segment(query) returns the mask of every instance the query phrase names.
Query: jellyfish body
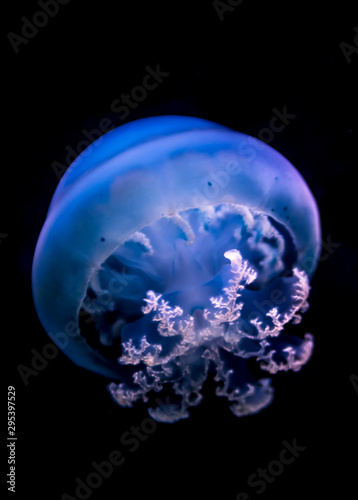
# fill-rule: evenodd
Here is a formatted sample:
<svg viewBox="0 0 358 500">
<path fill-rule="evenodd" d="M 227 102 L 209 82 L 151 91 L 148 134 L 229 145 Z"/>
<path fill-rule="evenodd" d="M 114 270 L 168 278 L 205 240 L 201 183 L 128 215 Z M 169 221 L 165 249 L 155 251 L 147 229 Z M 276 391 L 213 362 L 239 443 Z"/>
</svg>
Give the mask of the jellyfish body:
<svg viewBox="0 0 358 500">
<path fill-rule="evenodd" d="M 203 384 L 211 372 L 218 383 L 217 394 L 229 398 L 234 415 L 241 416 L 256 413 L 271 403 L 273 392 L 269 378 L 255 379 L 248 370 L 247 360 L 256 360 L 264 373 L 275 373 L 280 370 L 298 370 L 309 359 L 313 346 L 312 335 L 299 338 L 284 333 L 284 324 L 300 322 L 300 315 L 308 306 L 309 280 L 315 268 L 320 250 L 320 222 L 315 200 L 300 174 L 282 155 L 258 140 L 205 120 L 180 116 L 162 116 L 135 121 L 115 129 L 96 141 L 75 160 L 61 180 L 54 195 L 35 251 L 32 274 L 34 303 L 42 324 L 52 339 L 76 364 L 112 379 L 109 390 L 114 400 L 122 406 L 131 407 L 139 398 L 149 402 L 160 390 L 170 394 L 169 400 L 148 410 L 157 421 L 174 422 L 189 415 L 188 408 L 199 404 Z M 82 320 L 90 317 L 89 326 Z"/>
</svg>

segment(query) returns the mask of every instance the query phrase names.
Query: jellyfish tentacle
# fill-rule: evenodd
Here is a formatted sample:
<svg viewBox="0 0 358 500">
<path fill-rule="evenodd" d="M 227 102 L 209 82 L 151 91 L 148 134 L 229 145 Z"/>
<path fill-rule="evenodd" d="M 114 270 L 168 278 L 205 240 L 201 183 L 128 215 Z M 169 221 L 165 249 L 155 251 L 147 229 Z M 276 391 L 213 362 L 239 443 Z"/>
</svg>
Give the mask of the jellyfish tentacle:
<svg viewBox="0 0 358 500">
<path fill-rule="evenodd" d="M 152 393 L 171 387 L 176 400 L 150 411 L 164 422 L 187 417 L 189 408 L 201 400 L 200 390 L 209 372 L 216 373 L 221 385 L 217 392 L 233 402 L 231 409 L 238 416 L 256 412 L 271 402 L 272 390 L 267 379 L 255 380 L 245 370 L 246 360 L 255 356 L 263 371 L 273 372 L 300 369 L 312 355 L 313 341 L 310 336 L 298 340 L 285 335 L 284 326 L 290 322 L 297 324 L 308 307 L 309 281 L 316 267 L 320 251 L 320 226 L 317 205 L 306 183 L 291 163 L 269 146 L 253 138 L 208 121 L 189 117 L 167 116 L 134 121 L 108 133 L 76 159 L 59 183 L 38 240 L 33 261 L 32 284 L 35 308 L 44 327 L 53 341 L 77 364 L 114 380 L 108 389 L 119 405 L 130 406 L 139 399 L 150 400 Z M 88 326 L 80 320 L 83 312 L 92 318 Z M 252 153 L 246 155 L 248 143 Z"/>
</svg>

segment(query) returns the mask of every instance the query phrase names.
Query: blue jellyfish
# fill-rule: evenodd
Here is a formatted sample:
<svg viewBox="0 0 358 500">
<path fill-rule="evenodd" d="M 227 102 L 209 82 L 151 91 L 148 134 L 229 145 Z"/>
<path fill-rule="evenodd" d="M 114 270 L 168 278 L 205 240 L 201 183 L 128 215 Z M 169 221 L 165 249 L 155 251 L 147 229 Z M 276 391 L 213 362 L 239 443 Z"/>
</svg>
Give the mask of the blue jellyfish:
<svg viewBox="0 0 358 500">
<path fill-rule="evenodd" d="M 63 176 L 55 192 L 35 250 L 32 277 L 34 303 L 41 322 L 54 343 L 77 365 L 98 373 L 112 380 L 108 387 L 113 400 L 123 407 L 132 407 L 137 400 L 148 402 L 149 414 L 157 421 L 172 422 L 189 417 L 189 407 L 200 404 L 202 386 L 210 373 L 217 383 L 216 394 L 227 398 L 236 417 L 254 414 L 269 405 L 273 397 L 270 374 L 290 370 L 298 371 L 310 358 L 313 347 L 312 335 L 297 337 L 283 331 L 287 323 L 298 323 L 308 306 L 309 281 L 315 269 L 320 251 L 320 221 L 316 203 L 304 180 L 291 163 L 271 147 L 254 138 L 209 121 L 186 116 L 159 116 L 134 121 L 112 130 L 83 151 Z M 263 378 L 254 377 L 247 366 L 256 362 Z M 152 404 L 160 391 L 169 396 L 159 405 Z"/>
</svg>

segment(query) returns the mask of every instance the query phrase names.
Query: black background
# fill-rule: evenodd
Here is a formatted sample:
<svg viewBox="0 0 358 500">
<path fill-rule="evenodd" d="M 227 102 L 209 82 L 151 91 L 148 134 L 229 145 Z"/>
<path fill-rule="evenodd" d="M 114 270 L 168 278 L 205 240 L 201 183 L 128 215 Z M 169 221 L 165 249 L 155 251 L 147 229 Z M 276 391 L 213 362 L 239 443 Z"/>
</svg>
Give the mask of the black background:
<svg viewBox="0 0 358 500">
<path fill-rule="evenodd" d="M 8 32 L 21 33 L 23 15 L 30 19 L 40 9 L 36 1 L 18 1 L 7 7 L 3 65 L 4 150 L 6 154 L 1 166 L 2 208 L 0 256 L 2 301 L 2 336 L 7 345 L 1 354 L 5 371 L 3 399 L 8 385 L 16 386 L 16 494 L 8 494 L 16 498 L 58 499 L 65 493 L 75 496 L 75 478 L 85 479 L 92 470 L 91 462 L 106 460 L 113 449 L 121 450 L 127 460 L 89 497 L 93 499 L 193 498 L 234 500 L 244 490 L 252 498 L 352 498 L 356 497 L 358 395 L 349 376 L 357 372 L 357 300 L 356 203 L 358 54 L 353 53 L 349 64 L 340 47 L 341 41 L 354 45 L 356 19 L 352 2 L 264 2 L 245 0 L 220 20 L 211 1 L 152 3 L 72 0 L 15 54 L 6 36 Z M 170 75 L 128 116 L 127 121 L 151 115 L 180 114 L 203 117 L 256 137 L 269 123 L 275 108 L 298 115 L 282 132 L 275 134 L 271 145 L 289 159 L 303 175 L 315 196 L 321 212 L 323 239 L 337 244 L 319 265 L 311 284 L 310 307 L 297 331 L 309 331 L 315 335 L 315 352 L 309 363 L 298 373 L 281 373 L 274 377 L 276 396 L 271 406 L 257 415 L 238 419 L 230 412 L 226 400 L 214 397 L 212 383 L 206 385 L 204 403 L 191 410 L 191 418 L 172 425 L 159 423 L 155 432 L 132 453 L 120 441 L 121 435 L 147 418 L 145 404 L 126 410 L 114 405 L 106 390 L 107 380 L 75 366 L 61 353 L 26 386 L 18 373 L 19 363 L 31 367 L 32 349 L 40 351 L 49 341 L 33 307 L 31 291 L 31 263 L 36 242 L 58 180 L 52 167 L 54 161 L 65 163 L 66 145 L 75 148 L 83 136 L 81 130 L 95 128 L 103 117 L 109 117 L 117 127 L 123 123 L 111 109 L 111 102 L 142 82 L 147 66 L 158 65 Z M 294 440 L 307 449 L 260 495 L 246 484 L 249 476 L 279 456 L 283 440 Z"/>
</svg>

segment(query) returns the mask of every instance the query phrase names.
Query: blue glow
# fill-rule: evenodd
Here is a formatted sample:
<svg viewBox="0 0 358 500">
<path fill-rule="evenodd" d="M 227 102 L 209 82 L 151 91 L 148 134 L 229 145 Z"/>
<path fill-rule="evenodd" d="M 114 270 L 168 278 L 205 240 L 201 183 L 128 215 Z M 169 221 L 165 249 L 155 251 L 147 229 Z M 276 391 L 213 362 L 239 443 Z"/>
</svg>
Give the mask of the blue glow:
<svg viewBox="0 0 358 500">
<path fill-rule="evenodd" d="M 39 318 L 52 340 L 77 364 L 115 380 L 108 386 L 112 397 L 122 406 L 132 406 L 139 398 L 149 402 L 151 416 L 159 421 L 172 422 L 188 417 L 188 408 L 200 403 L 202 386 L 210 372 L 218 382 L 217 395 L 228 397 L 234 415 L 241 416 L 256 413 L 271 402 L 274 393 L 268 377 L 256 381 L 247 368 L 247 358 L 255 358 L 264 374 L 291 369 L 297 371 L 309 359 L 313 346 L 312 336 L 307 334 L 303 340 L 284 333 L 283 328 L 289 322 L 297 323 L 308 306 L 309 280 L 315 268 L 320 250 L 320 227 L 318 210 L 312 194 L 297 170 L 275 150 L 256 139 L 205 120 L 179 116 L 162 116 L 135 121 L 117 128 L 96 141 L 74 161 L 59 183 L 38 241 L 33 263 L 33 296 Z M 170 404 L 151 409 L 151 397 L 164 388 L 170 396 Z M 83 318 L 93 318 L 87 328 Z"/>
</svg>

